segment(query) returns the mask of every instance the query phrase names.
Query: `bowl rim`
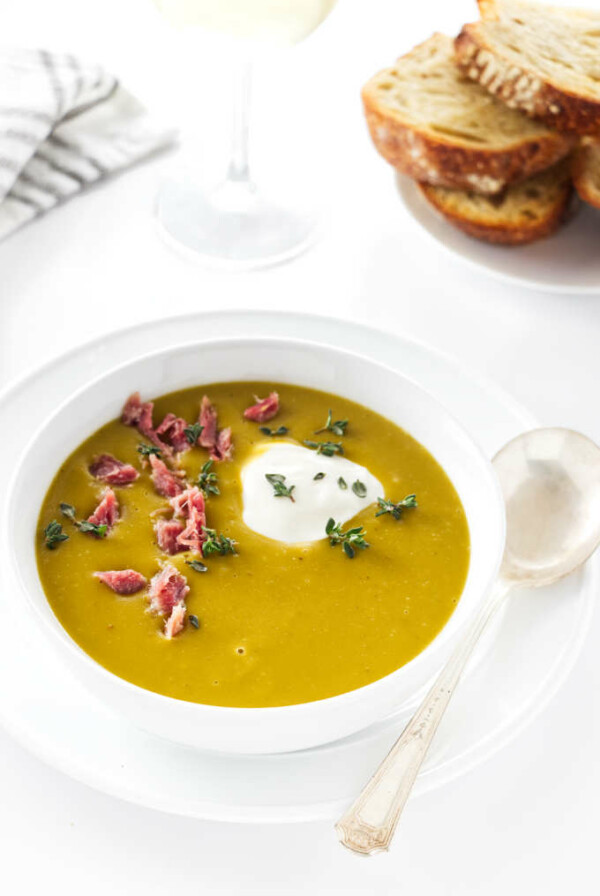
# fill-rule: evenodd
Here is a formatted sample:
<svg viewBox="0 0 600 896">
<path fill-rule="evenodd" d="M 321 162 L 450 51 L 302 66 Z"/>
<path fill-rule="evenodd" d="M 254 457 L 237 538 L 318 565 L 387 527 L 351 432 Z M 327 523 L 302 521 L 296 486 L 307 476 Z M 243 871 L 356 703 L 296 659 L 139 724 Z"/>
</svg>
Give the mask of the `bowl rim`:
<svg viewBox="0 0 600 896">
<path fill-rule="evenodd" d="M 496 500 L 495 511 L 497 530 L 496 556 L 480 598 L 460 626 L 457 635 L 464 631 L 477 611 L 477 607 L 497 577 L 503 555 L 506 529 L 503 495 L 491 462 L 477 441 L 454 414 L 434 395 L 413 378 L 390 366 L 354 350 L 339 347 L 312 339 L 276 336 L 235 336 L 188 340 L 143 353 L 111 367 L 75 389 L 46 416 L 20 452 L 12 472 L 2 515 L 5 531 L 12 533 L 10 522 L 18 484 L 28 455 L 39 440 L 40 436 L 67 407 L 87 391 L 100 384 L 103 380 L 135 365 L 196 348 L 259 345 L 272 346 L 281 345 L 313 348 L 350 359 L 356 359 L 389 375 L 403 380 L 426 397 L 431 404 L 454 425 L 470 445 L 485 469 Z M 59 644 L 68 651 L 75 661 L 86 665 L 93 674 L 141 699 L 156 703 L 157 707 L 175 706 L 187 712 L 201 711 L 221 718 L 295 716 L 316 707 L 340 707 L 361 701 L 366 692 L 373 694 L 387 686 L 408 667 L 414 670 L 428 660 L 448 639 L 447 628 L 456 611 L 452 613 L 438 633 L 422 650 L 406 663 L 386 675 L 357 688 L 317 700 L 274 706 L 242 707 L 200 703 L 166 695 L 143 687 L 123 678 L 105 667 L 78 645 L 55 615 L 49 603 L 38 575 L 38 586 L 54 617 L 55 626 L 46 618 L 33 600 L 17 559 L 15 544 L 10 534 L 4 549 L 19 586 L 19 593 L 39 625 L 55 644 Z"/>
</svg>

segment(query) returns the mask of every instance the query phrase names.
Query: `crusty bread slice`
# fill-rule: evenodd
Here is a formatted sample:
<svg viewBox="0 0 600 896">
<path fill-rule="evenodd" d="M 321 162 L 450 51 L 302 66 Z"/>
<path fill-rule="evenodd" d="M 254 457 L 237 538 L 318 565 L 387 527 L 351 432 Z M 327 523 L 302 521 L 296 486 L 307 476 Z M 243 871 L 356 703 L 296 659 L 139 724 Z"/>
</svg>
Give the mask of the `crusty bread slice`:
<svg viewBox="0 0 600 896">
<path fill-rule="evenodd" d="M 570 169 L 569 160 L 565 160 L 552 168 L 508 189 L 502 197 L 485 197 L 472 192 L 452 190 L 419 183 L 420 190 L 429 203 L 449 221 L 470 236 L 492 243 L 516 246 L 536 241 L 549 235 L 557 229 L 567 214 L 571 194 Z"/>
<path fill-rule="evenodd" d="M 394 66 L 379 73 L 365 85 L 362 94 L 367 122 L 376 148 L 389 163 L 411 177 L 435 185 L 467 189 L 492 194 L 502 191 L 507 185 L 523 179 L 550 166 L 569 152 L 573 145 L 573 138 L 559 134 L 511 109 L 462 74 L 455 64 L 453 40 L 442 34 L 436 34 L 398 60 Z"/>
<path fill-rule="evenodd" d="M 578 194 L 587 203 L 600 209 L 600 141 L 588 139 L 576 153 L 573 168 L 573 181 Z"/>
<path fill-rule="evenodd" d="M 519 0 L 479 0 L 482 21 L 464 26 L 455 43 L 457 59 L 464 72 L 510 106 L 526 113 L 561 131 L 588 134 L 600 131 L 600 11 L 562 9 Z"/>
</svg>

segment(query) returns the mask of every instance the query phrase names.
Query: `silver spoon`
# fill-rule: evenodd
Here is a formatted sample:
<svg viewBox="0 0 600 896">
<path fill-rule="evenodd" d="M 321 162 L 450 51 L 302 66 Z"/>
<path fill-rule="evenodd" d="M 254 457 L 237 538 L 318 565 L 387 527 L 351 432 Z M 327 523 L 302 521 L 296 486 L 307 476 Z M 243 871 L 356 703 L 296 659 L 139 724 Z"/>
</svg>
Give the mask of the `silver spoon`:
<svg viewBox="0 0 600 896">
<path fill-rule="evenodd" d="M 512 588 L 532 588 L 551 584 L 571 573 L 588 559 L 600 542 L 600 448 L 585 436 L 567 429 L 551 428 L 531 431 L 512 440 L 495 457 L 493 463 L 501 485 L 506 509 L 507 534 L 504 554 L 498 581 L 421 705 L 398 740 L 357 799 L 335 826 L 341 843 L 356 853 L 371 855 L 388 849 L 401 814 L 436 731 L 468 660 L 488 623 Z"/>
</svg>

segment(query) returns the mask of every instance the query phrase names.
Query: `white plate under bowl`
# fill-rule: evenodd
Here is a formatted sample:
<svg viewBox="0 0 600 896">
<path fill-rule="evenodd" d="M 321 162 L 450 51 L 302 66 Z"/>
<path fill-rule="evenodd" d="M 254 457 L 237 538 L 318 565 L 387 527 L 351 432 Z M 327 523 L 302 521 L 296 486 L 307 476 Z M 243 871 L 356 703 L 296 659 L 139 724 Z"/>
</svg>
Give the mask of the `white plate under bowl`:
<svg viewBox="0 0 600 896">
<path fill-rule="evenodd" d="M 11 685 L 0 690 L 0 722 L 25 746 L 49 764 L 101 791 L 150 807 L 197 818 L 255 822 L 277 822 L 335 818 L 357 792 L 407 721 L 402 714 L 327 747 L 276 756 L 223 756 L 180 747 L 148 735 L 110 713 L 71 678 L 34 626 L 21 628 L 15 638 L 9 606 L 13 584 L 3 578 L 0 594 L 0 677 Z M 94 341 L 45 366 L 0 396 L 0 419 L 36 419 L 40 407 L 53 408 L 71 392 L 73 382 L 84 382 L 137 354 L 190 340 L 253 335 L 313 339 L 365 354 L 399 369 L 437 396 L 464 424 L 491 457 L 507 440 L 537 422 L 503 393 L 451 359 L 410 340 L 351 323 L 314 316 L 265 312 L 216 312 L 153 322 Z M 543 594 L 524 592 L 510 602 L 491 646 L 456 694 L 416 785 L 416 794 L 430 791 L 467 772 L 512 739 L 547 704 L 565 678 L 578 655 L 588 626 L 596 589 L 596 566 L 589 564 L 583 571 Z M 0 448 L 0 493 L 4 492 L 13 459 L 21 448 L 19 427 L 7 427 Z"/>
<path fill-rule="evenodd" d="M 448 222 L 427 203 L 414 181 L 398 173 L 396 180 L 398 190 L 410 215 L 416 220 L 426 234 L 445 250 L 472 267 L 484 271 L 500 280 L 546 292 L 578 294 L 600 294 L 600 254 L 597 249 L 600 238 L 600 212 L 582 203 L 574 217 L 549 238 L 522 247 L 508 247 L 489 244 L 466 235 Z"/>
</svg>

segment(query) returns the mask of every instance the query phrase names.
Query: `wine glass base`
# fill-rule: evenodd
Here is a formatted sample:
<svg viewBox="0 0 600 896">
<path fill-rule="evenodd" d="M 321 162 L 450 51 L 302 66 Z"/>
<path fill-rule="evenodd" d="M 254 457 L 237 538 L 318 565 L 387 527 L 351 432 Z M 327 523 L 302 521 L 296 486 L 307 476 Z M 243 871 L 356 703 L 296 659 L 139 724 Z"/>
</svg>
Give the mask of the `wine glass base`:
<svg viewBox="0 0 600 896">
<path fill-rule="evenodd" d="M 250 183 L 228 180 L 211 191 L 204 191 L 193 182 L 169 181 L 163 185 L 158 195 L 157 216 L 163 234 L 171 244 L 192 254 L 199 260 L 211 265 L 239 269 L 248 269 L 278 264 L 295 257 L 311 245 L 317 234 L 317 220 L 315 215 L 294 210 L 268 199 Z"/>
</svg>

